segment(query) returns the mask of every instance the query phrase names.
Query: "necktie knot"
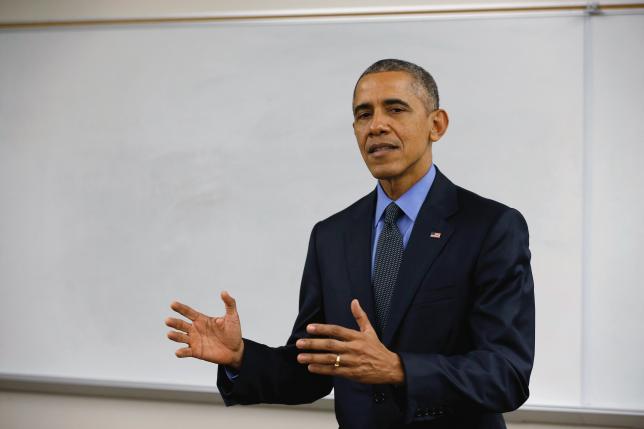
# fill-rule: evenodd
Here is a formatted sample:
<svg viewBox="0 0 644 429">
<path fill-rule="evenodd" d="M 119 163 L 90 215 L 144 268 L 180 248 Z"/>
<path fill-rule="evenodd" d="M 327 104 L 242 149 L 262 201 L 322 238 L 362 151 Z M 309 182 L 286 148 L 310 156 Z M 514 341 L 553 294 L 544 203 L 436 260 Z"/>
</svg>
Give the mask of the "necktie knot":
<svg viewBox="0 0 644 429">
<path fill-rule="evenodd" d="M 384 220 L 385 224 L 394 225 L 396 221 L 402 212 L 400 208 L 393 202 L 386 207 Z"/>
</svg>

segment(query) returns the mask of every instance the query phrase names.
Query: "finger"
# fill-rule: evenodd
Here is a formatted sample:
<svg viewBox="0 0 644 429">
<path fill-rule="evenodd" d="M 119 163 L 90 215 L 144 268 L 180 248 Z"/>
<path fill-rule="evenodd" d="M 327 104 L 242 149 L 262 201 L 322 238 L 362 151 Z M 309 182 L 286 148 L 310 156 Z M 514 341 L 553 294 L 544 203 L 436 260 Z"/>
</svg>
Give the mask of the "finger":
<svg viewBox="0 0 644 429">
<path fill-rule="evenodd" d="M 296 347 L 300 349 L 327 351 L 338 353 L 343 352 L 347 350 L 347 346 L 344 342 L 329 338 L 322 339 L 301 339 L 296 342 Z"/>
<path fill-rule="evenodd" d="M 179 349 L 175 352 L 176 357 L 181 358 L 192 357 L 192 351 L 190 347 L 187 347 Z"/>
<path fill-rule="evenodd" d="M 174 318 L 168 318 L 165 320 L 165 324 L 170 327 L 187 333 L 190 329 L 192 325 L 189 323 L 183 320 Z"/>
<path fill-rule="evenodd" d="M 168 338 L 173 341 L 183 343 L 189 343 L 189 336 L 182 332 L 173 331 L 169 331 L 167 335 Z"/>
<path fill-rule="evenodd" d="M 297 357 L 298 362 L 302 364 L 312 364 L 329 365 L 333 366 L 337 361 L 337 357 L 340 356 L 340 366 L 351 366 L 352 362 L 353 362 L 352 357 L 348 354 L 338 354 L 316 353 L 300 353 Z"/>
<path fill-rule="evenodd" d="M 351 310 L 354 317 L 359 327 L 361 332 L 364 332 L 369 330 L 373 330 L 372 326 L 365 311 L 361 307 L 357 299 L 353 299 L 351 303 Z"/>
<path fill-rule="evenodd" d="M 324 324 L 311 324 L 307 326 L 307 331 L 308 333 L 322 336 L 326 336 L 339 339 L 339 340 L 348 341 L 358 338 L 358 332 L 354 330 L 346 328 L 341 326 Z"/>
<path fill-rule="evenodd" d="M 307 370 L 312 373 L 316 374 L 325 375 L 338 376 L 350 378 L 353 374 L 353 369 L 346 367 L 335 367 L 332 365 L 309 364 L 307 366 Z"/>
<path fill-rule="evenodd" d="M 175 301 L 171 304 L 171 308 L 175 311 L 179 313 L 187 318 L 192 321 L 196 320 L 200 313 L 188 306 L 177 301 Z"/>
<path fill-rule="evenodd" d="M 236 314 L 237 312 L 235 299 L 231 296 L 229 294 L 226 290 L 221 293 L 221 298 L 225 305 L 226 313 L 227 315 L 232 316 Z"/>
</svg>

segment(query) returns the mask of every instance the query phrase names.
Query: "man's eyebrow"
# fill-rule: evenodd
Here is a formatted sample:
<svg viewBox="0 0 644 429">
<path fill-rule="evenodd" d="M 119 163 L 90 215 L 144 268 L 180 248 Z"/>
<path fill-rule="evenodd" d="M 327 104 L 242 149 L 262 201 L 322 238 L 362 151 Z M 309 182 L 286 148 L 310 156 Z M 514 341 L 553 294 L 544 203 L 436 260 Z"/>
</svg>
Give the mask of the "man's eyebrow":
<svg viewBox="0 0 644 429">
<path fill-rule="evenodd" d="M 404 106 L 411 109 L 411 106 L 405 101 L 398 98 L 386 98 L 382 103 L 386 106 L 391 106 L 396 105 Z M 360 110 L 371 109 L 374 107 L 371 103 L 361 103 L 353 108 L 353 115 L 357 114 Z"/>
<path fill-rule="evenodd" d="M 386 99 L 382 102 L 386 106 L 397 105 L 401 105 L 406 107 L 411 108 L 409 104 L 401 99 L 395 98 Z M 373 107 L 371 103 L 367 102 L 356 105 L 353 110 L 355 116 L 359 110 L 370 109 Z"/>
<path fill-rule="evenodd" d="M 383 103 L 387 106 L 396 105 L 400 105 L 410 108 L 410 105 L 406 102 L 400 99 L 392 98 L 394 99 L 385 99 Z"/>
<path fill-rule="evenodd" d="M 372 104 L 367 102 L 368 103 L 362 103 L 358 105 L 355 106 L 353 110 L 354 116 L 360 110 L 368 109 L 372 108 Z"/>
</svg>

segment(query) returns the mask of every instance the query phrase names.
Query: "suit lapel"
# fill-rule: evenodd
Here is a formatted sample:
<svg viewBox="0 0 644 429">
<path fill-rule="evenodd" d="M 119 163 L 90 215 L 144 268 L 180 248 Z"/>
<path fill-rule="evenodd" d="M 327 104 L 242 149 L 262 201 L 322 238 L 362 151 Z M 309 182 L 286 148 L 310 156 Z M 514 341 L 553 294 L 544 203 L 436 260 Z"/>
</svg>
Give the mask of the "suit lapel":
<svg viewBox="0 0 644 429">
<path fill-rule="evenodd" d="M 374 324 L 375 320 L 374 304 L 371 283 L 371 245 L 373 226 L 373 222 L 376 200 L 376 191 L 374 191 L 361 200 L 353 212 L 350 226 L 345 235 L 345 244 L 347 263 L 351 285 L 352 298 L 357 298 L 361 306 L 368 316 L 370 321 Z"/>
<path fill-rule="evenodd" d="M 417 217 L 408 243 L 404 252 L 395 290 L 392 299 L 388 321 L 382 336 L 382 341 L 385 346 L 390 346 L 396 331 L 425 275 L 451 237 L 454 227 L 446 219 L 457 210 L 457 201 L 456 188 L 437 168 L 437 173 L 429 193 L 422 206 Z"/>
</svg>

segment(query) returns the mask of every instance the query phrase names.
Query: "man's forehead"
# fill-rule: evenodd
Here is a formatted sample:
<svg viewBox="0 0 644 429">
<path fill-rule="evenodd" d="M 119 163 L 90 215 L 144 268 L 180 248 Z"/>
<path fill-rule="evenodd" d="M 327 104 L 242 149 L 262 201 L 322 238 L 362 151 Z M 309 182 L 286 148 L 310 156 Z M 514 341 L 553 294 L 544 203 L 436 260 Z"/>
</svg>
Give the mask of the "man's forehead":
<svg viewBox="0 0 644 429">
<path fill-rule="evenodd" d="M 379 102 L 383 99 L 396 98 L 405 98 L 403 99 L 415 98 L 420 99 L 414 78 L 408 73 L 403 71 L 389 71 L 372 73 L 363 76 L 357 84 L 353 102 L 355 104 Z"/>
</svg>

